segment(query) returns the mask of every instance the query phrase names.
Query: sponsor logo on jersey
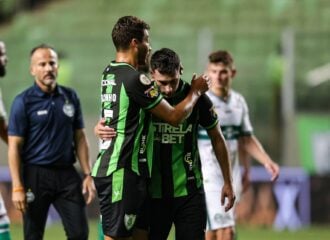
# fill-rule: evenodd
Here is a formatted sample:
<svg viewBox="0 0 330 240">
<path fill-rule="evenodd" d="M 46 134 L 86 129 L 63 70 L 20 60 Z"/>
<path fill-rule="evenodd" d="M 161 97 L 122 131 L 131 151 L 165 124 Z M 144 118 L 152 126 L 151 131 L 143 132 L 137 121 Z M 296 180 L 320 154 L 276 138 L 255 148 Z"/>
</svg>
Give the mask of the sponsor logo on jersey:
<svg viewBox="0 0 330 240">
<path fill-rule="evenodd" d="M 117 95 L 115 94 L 102 94 L 101 97 L 102 102 L 116 102 L 117 98 Z"/>
<path fill-rule="evenodd" d="M 38 112 L 37 110 L 37 115 L 40 115 L 38 116 L 43 115 L 47 115 L 48 114 L 48 110 L 39 110 Z"/>
<path fill-rule="evenodd" d="M 127 230 L 131 230 L 134 225 L 136 219 L 136 215 L 132 214 L 125 214 L 124 219 L 124 223 Z"/>
<path fill-rule="evenodd" d="M 140 77 L 140 82 L 144 85 L 150 85 L 151 84 L 151 80 L 144 74 L 141 74 Z"/>
<path fill-rule="evenodd" d="M 65 103 L 63 106 L 63 111 L 65 114 L 66 115 L 69 117 L 73 117 L 75 112 L 75 110 L 73 104 L 69 103 Z"/>
<path fill-rule="evenodd" d="M 146 135 L 142 135 L 141 138 L 141 142 L 139 150 L 139 153 L 142 154 L 145 152 L 146 148 Z"/>
<path fill-rule="evenodd" d="M 177 127 L 174 127 L 166 123 L 153 123 L 153 125 L 155 129 L 155 140 L 161 141 L 161 143 L 170 144 L 183 143 L 184 138 L 186 133 L 191 132 L 192 132 L 192 124 L 190 124 L 185 128 L 183 124 L 181 124 Z"/>
<path fill-rule="evenodd" d="M 157 87 L 153 86 L 151 86 L 151 87 L 147 89 L 144 93 L 149 97 L 151 98 L 155 98 L 159 96 L 159 92 Z"/>
<path fill-rule="evenodd" d="M 109 148 L 111 144 L 111 140 L 102 140 L 101 145 L 100 143 L 100 148 L 101 150 L 105 150 Z"/>
<path fill-rule="evenodd" d="M 101 86 L 109 86 L 110 85 L 115 86 L 116 84 L 114 79 L 112 80 L 102 80 L 101 82 Z"/>
<path fill-rule="evenodd" d="M 107 118 L 113 118 L 113 110 L 106 109 L 102 110 L 104 111 L 104 117 Z"/>
<path fill-rule="evenodd" d="M 190 172 L 193 168 L 193 161 L 191 157 L 192 153 L 191 155 L 191 152 L 188 152 L 184 157 L 184 161 L 188 164 L 189 168 L 189 170 Z"/>
</svg>

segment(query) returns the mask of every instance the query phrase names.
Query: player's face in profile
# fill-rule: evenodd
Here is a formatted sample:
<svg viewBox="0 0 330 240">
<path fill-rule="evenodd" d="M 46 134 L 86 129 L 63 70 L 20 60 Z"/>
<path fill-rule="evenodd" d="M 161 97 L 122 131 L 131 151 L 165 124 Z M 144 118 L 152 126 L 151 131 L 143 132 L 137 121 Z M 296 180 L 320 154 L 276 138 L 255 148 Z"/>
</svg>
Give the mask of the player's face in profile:
<svg viewBox="0 0 330 240">
<path fill-rule="evenodd" d="M 157 69 L 153 71 L 152 70 L 151 75 L 152 79 L 155 80 L 158 86 L 161 93 L 167 98 L 169 98 L 173 96 L 177 89 L 179 84 L 180 76 L 180 71 L 178 70 L 175 71 L 175 74 L 171 75 L 161 74 Z"/>
<path fill-rule="evenodd" d="M 2 42 L 0 42 L 0 77 L 1 77 L 5 76 L 6 72 L 6 68 L 5 67 L 7 62 L 7 58 L 5 44 Z"/>
<path fill-rule="evenodd" d="M 208 73 L 207 73 L 211 80 L 212 87 L 217 88 L 222 88 L 229 89 L 231 86 L 231 84 L 234 72 L 233 71 L 231 67 L 226 65 L 222 63 L 209 63 L 208 68 Z"/>
<path fill-rule="evenodd" d="M 144 30 L 144 36 L 142 42 L 138 44 L 138 65 L 140 66 L 144 66 L 145 70 L 149 68 L 149 61 L 151 50 L 151 46 L 149 40 L 149 32 L 146 30 Z"/>
<path fill-rule="evenodd" d="M 58 72 L 58 59 L 57 54 L 53 51 L 54 50 L 41 48 L 42 49 L 37 49 L 31 57 L 31 68 L 30 66 L 31 75 L 35 77 L 36 82 L 40 85 L 48 89 L 54 87 L 55 85 Z"/>
</svg>

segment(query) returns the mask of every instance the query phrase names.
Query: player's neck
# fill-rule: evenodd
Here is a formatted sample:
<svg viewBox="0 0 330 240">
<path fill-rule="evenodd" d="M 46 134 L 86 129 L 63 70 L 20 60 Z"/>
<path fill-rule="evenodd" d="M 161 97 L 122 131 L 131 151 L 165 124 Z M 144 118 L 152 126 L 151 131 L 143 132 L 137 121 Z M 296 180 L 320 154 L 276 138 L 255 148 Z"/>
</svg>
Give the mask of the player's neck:
<svg viewBox="0 0 330 240">
<path fill-rule="evenodd" d="M 221 97 L 221 98 L 226 100 L 226 98 L 227 100 L 230 94 L 230 89 L 228 88 L 229 89 L 225 88 L 216 88 L 214 87 L 209 89 L 213 92 L 212 93 L 219 97 Z"/>
<path fill-rule="evenodd" d="M 137 60 L 134 55 L 129 53 L 130 52 L 117 52 L 116 55 L 116 57 L 115 61 L 118 62 L 122 62 L 127 63 L 131 65 L 135 68 L 137 68 L 138 64 L 137 65 Z"/>
</svg>

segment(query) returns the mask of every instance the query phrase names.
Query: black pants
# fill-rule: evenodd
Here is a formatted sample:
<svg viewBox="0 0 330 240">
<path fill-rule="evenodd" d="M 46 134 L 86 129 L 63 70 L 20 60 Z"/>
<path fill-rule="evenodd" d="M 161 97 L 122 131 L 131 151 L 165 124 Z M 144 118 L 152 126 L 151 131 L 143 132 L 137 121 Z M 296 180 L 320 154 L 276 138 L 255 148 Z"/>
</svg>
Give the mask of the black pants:
<svg viewBox="0 0 330 240">
<path fill-rule="evenodd" d="M 25 166 L 23 172 L 24 182 L 28 205 L 27 212 L 23 215 L 24 225 L 24 240 L 38 240 L 43 238 L 48 211 L 52 203 L 58 212 L 62 220 L 67 237 L 70 240 L 88 240 L 88 226 L 84 199 L 81 186 L 82 184 L 81 178 L 73 166 L 66 168 L 58 168 L 35 166 Z"/>
<path fill-rule="evenodd" d="M 175 239 L 180 240 L 201 240 L 205 239 L 206 211 L 204 192 L 200 190 L 188 196 L 169 199 L 151 199 L 150 220 L 150 231 L 149 240 L 166 240 L 168 236 L 173 223 L 175 227 Z"/>
</svg>

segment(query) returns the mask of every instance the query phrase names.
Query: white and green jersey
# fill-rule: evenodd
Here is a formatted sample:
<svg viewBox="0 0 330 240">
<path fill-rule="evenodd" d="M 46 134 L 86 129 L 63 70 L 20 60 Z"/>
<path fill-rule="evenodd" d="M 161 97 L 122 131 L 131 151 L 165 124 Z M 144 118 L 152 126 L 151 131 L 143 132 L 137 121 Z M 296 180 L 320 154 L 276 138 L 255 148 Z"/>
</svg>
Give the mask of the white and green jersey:
<svg viewBox="0 0 330 240">
<path fill-rule="evenodd" d="M 139 175 L 149 176 L 152 163 L 152 149 L 153 137 L 150 113 L 147 111 L 157 105 L 161 100 L 162 96 L 159 92 L 157 87 L 147 76 L 136 71 L 131 65 L 124 63 L 111 62 L 109 66 L 104 70 L 101 82 L 101 87 L 102 117 L 106 119 L 106 125 L 116 130 L 117 135 L 111 140 L 101 142 L 99 155 L 92 171 L 92 176 L 97 177 L 103 177 L 108 176 L 115 171 L 121 168 L 130 169 Z"/>
<path fill-rule="evenodd" d="M 7 116 L 4 105 L 2 97 L 2 93 L 0 88 L 0 119 L 6 120 Z"/>
<path fill-rule="evenodd" d="M 207 93 L 213 104 L 218 117 L 222 132 L 226 141 L 233 173 L 234 189 L 237 196 L 239 196 L 241 181 L 238 153 L 238 138 L 245 135 L 252 135 L 253 129 L 249 117 L 248 108 L 244 97 L 236 91 L 231 90 L 229 97 L 226 101 L 209 91 Z M 223 184 L 223 177 L 214 154 L 211 142 L 205 130 L 200 129 L 199 134 L 199 146 L 202 164 L 202 168 L 204 180 L 204 186 L 205 190 L 220 191 Z"/>
</svg>

